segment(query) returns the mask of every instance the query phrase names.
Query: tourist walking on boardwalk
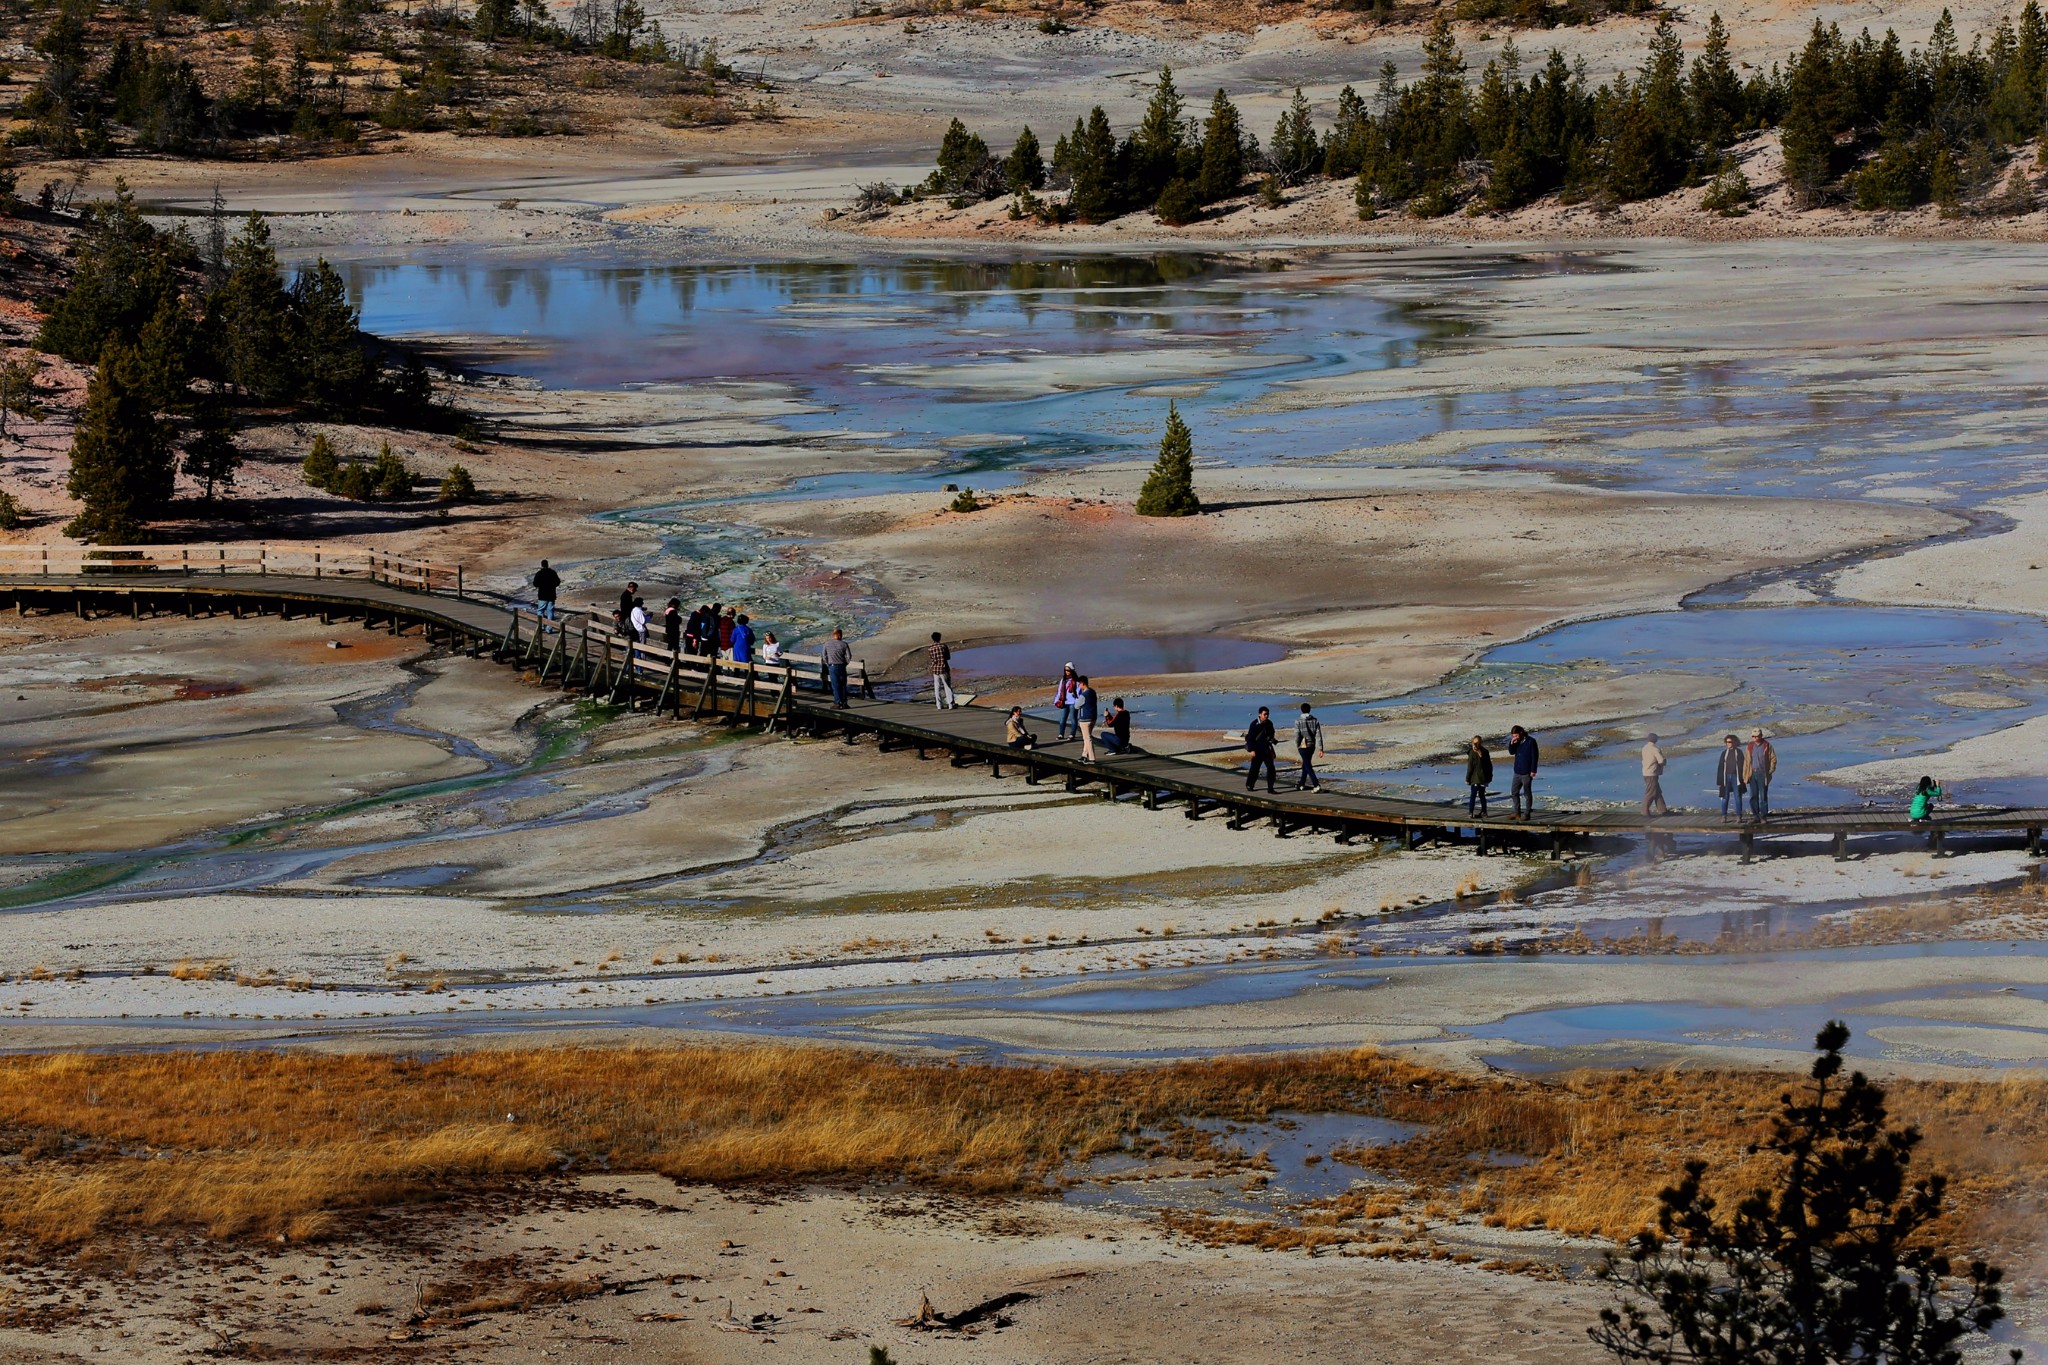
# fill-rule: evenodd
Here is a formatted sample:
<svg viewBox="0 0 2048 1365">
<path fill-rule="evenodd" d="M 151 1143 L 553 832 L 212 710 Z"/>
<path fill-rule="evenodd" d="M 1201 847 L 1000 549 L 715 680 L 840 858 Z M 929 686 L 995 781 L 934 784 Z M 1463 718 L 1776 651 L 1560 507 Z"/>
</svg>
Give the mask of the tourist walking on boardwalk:
<svg viewBox="0 0 2048 1365">
<path fill-rule="evenodd" d="M 1065 741 L 1078 722 L 1079 687 L 1075 666 L 1070 662 L 1064 665 L 1061 676 L 1056 685 L 1054 703 L 1061 713 L 1057 741 Z"/>
<path fill-rule="evenodd" d="M 1724 820 L 1729 819 L 1732 800 L 1735 817 L 1741 818 L 1744 798 L 1744 753 L 1738 737 L 1733 734 L 1725 735 L 1723 748 L 1718 755 L 1716 772 L 1717 792 L 1721 801 L 1721 813 Z"/>
<path fill-rule="evenodd" d="M 672 656 L 680 653 L 684 620 L 679 598 L 673 596 L 667 603 L 662 619 L 666 647 Z"/>
<path fill-rule="evenodd" d="M 1751 817 L 1758 821 L 1767 820 L 1769 815 L 1769 788 L 1777 762 L 1776 751 L 1759 727 L 1753 731 L 1751 740 L 1743 752 L 1742 778 L 1749 795 Z"/>
<path fill-rule="evenodd" d="M 558 572 L 552 569 L 548 560 L 543 559 L 531 581 L 536 595 L 536 614 L 545 620 L 552 621 L 556 619 L 557 599 L 561 578 Z"/>
<path fill-rule="evenodd" d="M 1124 699 L 1120 697 L 1114 699 L 1105 721 L 1105 733 L 1101 738 L 1112 754 L 1122 754 L 1130 751 L 1131 713 L 1126 709 Z"/>
<path fill-rule="evenodd" d="M 639 593 L 638 583 L 629 581 L 621 593 L 615 616 L 615 626 L 619 633 L 624 634 L 629 630 L 631 612 Z"/>
<path fill-rule="evenodd" d="M 780 643 L 775 633 L 771 631 L 765 634 L 762 650 L 762 662 L 772 666 L 780 666 L 782 662 L 782 651 Z"/>
<path fill-rule="evenodd" d="M 1320 791 L 1320 785 L 1314 766 L 1315 757 L 1323 750 L 1323 728 L 1320 722 L 1312 713 L 1311 703 L 1300 703 L 1300 716 L 1296 723 L 1294 735 L 1300 767 L 1296 790 Z"/>
<path fill-rule="evenodd" d="M 1078 735 L 1082 744 L 1082 756 L 1084 761 L 1097 762 L 1094 744 L 1094 729 L 1099 717 L 1099 697 L 1086 675 L 1078 675 L 1076 680 L 1080 688 L 1077 706 Z"/>
<path fill-rule="evenodd" d="M 1011 748 L 1028 749 L 1035 749 L 1036 739 L 1025 726 L 1023 707 L 1013 705 L 1006 720 L 1005 729 L 1007 746 Z"/>
<path fill-rule="evenodd" d="M 721 604 L 714 602 L 709 604 L 706 609 L 706 619 L 703 625 L 701 640 L 701 652 L 706 659 L 714 657 L 720 652 L 719 635 L 719 624 L 721 616 Z"/>
<path fill-rule="evenodd" d="M 730 639 L 733 663 L 751 666 L 753 662 L 753 633 L 748 616 L 743 614 L 736 617 Z"/>
<path fill-rule="evenodd" d="M 1245 733 L 1245 747 L 1252 754 L 1246 785 L 1246 791 L 1254 790 L 1262 767 L 1267 776 L 1268 792 L 1277 795 L 1277 776 L 1275 751 L 1276 733 L 1268 707 L 1261 706 L 1254 721 Z"/>
<path fill-rule="evenodd" d="M 1659 736 L 1653 732 L 1648 735 L 1641 752 L 1642 773 L 1644 784 L 1642 811 L 1643 816 L 1668 815 L 1669 811 L 1661 787 L 1661 779 L 1666 767 L 1666 759 L 1659 745 Z"/>
<path fill-rule="evenodd" d="M 1918 781 L 1909 809 L 1909 819 L 1914 822 L 1924 822 L 1932 816 L 1935 803 L 1945 797 L 1945 792 L 1937 780 L 1930 776 L 1922 776 Z"/>
<path fill-rule="evenodd" d="M 1493 763 L 1490 751 L 1480 736 L 1474 735 L 1468 747 L 1465 776 L 1468 792 L 1467 815 L 1486 819 L 1488 812 L 1488 790 L 1494 777 Z"/>
<path fill-rule="evenodd" d="M 951 660 L 950 647 L 943 641 L 941 632 L 934 630 L 931 634 L 928 649 L 928 671 L 932 680 L 935 707 L 942 710 L 954 707 L 957 701 L 952 685 L 950 668 Z"/>
<path fill-rule="evenodd" d="M 647 638 L 648 616 L 643 599 L 637 596 L 632 599 L 628 609 L 627 622 L 628 632 L 632 640 L 636 643 L 644 644 Z"/>
<path fill-rule="evenodd" d="M 852 657 L 850 644 L 846 642 L 841 628 L 834 628 L 829 639 L 821 649 L 821 660 L 835 709 L 848 709 L 848 673 Z"/>
<path fill-rule="evenodd" d="M 717 624 L 717 652 L 728 657 L 732 645 L 733 633 L 737 623 L 737 606 L 727 605 Z"/>
<path fill-rule="evenodd" d="M 1533 782 L 1539 770 L 1539 747 L 1536 739 L 1521 726 L 1511 727 L 1506 747 L 1513 760 L 1511 788 L 1511 802 L 1514 819 L 1523 820 L 1533 817 Z"/>
</svg>

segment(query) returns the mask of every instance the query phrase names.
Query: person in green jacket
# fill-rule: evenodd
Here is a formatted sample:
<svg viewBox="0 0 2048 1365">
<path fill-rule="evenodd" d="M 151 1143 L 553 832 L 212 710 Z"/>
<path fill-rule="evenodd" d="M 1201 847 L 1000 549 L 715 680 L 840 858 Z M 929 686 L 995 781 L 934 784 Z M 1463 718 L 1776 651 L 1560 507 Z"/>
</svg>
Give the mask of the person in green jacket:
<svg viewBox="0 0 2048 1365">
<path fill-rule="evenodd" d="M 1939 783 L 1930 776 L 1922 776 L 1911 799 L 1909 818 L 1914 822 L 1926 821 L 1932 814 L 1935 803 L 1944 798 L 1945 794 Z"/>
<path fill-rule="evenodd" d="M 1481 737 L 1474 735 L 1468 748 L 1465 780 L 1468 787 L 1468 816 L 1487 817 L 1487 790 L 1494 777 L 1491 754 Z"/>
</svg>

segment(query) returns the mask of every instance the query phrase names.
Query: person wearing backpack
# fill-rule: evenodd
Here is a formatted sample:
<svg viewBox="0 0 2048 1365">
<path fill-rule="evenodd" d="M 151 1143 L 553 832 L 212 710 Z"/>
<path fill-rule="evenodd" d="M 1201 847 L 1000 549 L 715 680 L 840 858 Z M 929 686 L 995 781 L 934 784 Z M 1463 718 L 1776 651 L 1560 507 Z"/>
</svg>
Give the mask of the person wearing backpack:
<svg viewBox="0 0 2048 1365">
<path fill-rule="evenodd" d="M 1468 787 L 1467 816 L 1487 817 L 1488 789 L 1494 777 L 1493 763 L 1490 751 L 1480 736 L 1474 735 L 1468 747 L 1465 780 Z"/>
<path fill-rule="evenodd" d="M 1276 730 L 1270 716 L 1270 708 L 1261 705 L 1254 721 L 1245 732 L 1245 748 L 1251 754 L 1250 767 L 1246 784 L 1246 791 L 1254 790 L 1261 769 L 1266 773 L 1269 793 L 1277 794 L 1277 777 L 1275 752 Z"/>
</svg>

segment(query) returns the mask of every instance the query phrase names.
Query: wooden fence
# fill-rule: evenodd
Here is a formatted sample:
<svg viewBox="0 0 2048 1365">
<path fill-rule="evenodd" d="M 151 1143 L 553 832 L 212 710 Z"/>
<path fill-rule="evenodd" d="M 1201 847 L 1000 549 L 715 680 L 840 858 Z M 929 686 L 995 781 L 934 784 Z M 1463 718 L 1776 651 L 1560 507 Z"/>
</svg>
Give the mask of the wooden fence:
<svg viewBox="0 0 2048 1365">
<path fill-rule="evenodd" d="M 62 577 L 175 574 L 255 574 L 368 580 L 416 590 L 466 595 L 463 566 L 441 564 L 357 546 L 329 544 L 291 545 L 168 545 L 133 547 L 99 547 L 64 544 L 0 545 L 0 574 Z"/>
</svg>

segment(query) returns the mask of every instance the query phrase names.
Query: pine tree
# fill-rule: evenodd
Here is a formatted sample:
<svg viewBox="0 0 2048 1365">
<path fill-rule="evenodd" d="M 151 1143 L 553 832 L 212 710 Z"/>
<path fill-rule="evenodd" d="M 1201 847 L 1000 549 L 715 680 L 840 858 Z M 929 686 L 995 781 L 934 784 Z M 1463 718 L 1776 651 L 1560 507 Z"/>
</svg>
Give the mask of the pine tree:
<svg viewBox="0 0 2048 1365">
<path fill-rule="evenodd" d="M 1885 1092 L 1859 1072 L 1841 1080 L 1849 1029 L 1832 1020 L 1817 1034 L 1809 1085 L 1783 1095 L 1769 1134 L 1748 1151 L 1775 1160 L 1779 1169 L 1724 1216 L 1705 1187 L 1708 1162 L 1691 1158 L 1680 1181 L 1660 1194 L 1657 1229 L 1632 1238 L 1626 1258 L 1610 1257 L 1605 1269 L 1621 1300 L 1589 1335 L 1622 1361 L 1758 1365 L 1844 1365 L 1851 1361 L 1958 1365 L 1966 1339 L 1986 1333 L 2003 1317 L 2000 1270 L 1980 1260 L 1957 1266 L 1939 1240 L 1947 1184 L 1940 1172 L 1914 1179 L 1909 1170 L 1922 1136 L 1914 1127 L 1889 1127 Z"/>
<path fill-rule="evenodd" d="M 1747 121 L 1742 86 L 1730 60 L 1728 32 L 1717 11 L 1710 18 L 1706 41 L 1702 51 L 1692 64 L 1687 91 L 1691 105 L 1692 122 L 1704 144 L 1711 149 L 1725 147 L 1735 140 Z"/>
<path fill-rule="evenodd" d="M 37 348 L 79 363 L 94 363 L 110 338 L 131 342 L 157 311 L 164 297 L 175 295 L 177 240 L 164 237 L 145 221 L 124 181 L 116 180 L 114 199 L 87 205 L 77 245 L 77 265 L 67 290 L 53 303 L 37 336 Z"/>
<path fill-rule="evenodd" d="M 1200 219 L 1202 208 L 1200 198 L 1191 182 L 1177 177 L 1168 183 L 1155 204 L 1155 213 L 1161 223 L 1171 226 L 1182 226 Z"/>
<path fill-rule="evenodd" d="M 291 335 L 297 349 L 296 363 L 299 392 L 332 409 L 359 406 L 375 376 L 373 367 L 363 345 L 358 312 L 348 299 L 345 282 L 323 257 L 297 273 L 287 295 Z"/>
<path fill-rule="evenodd" d="M 167 430 L 156 415 L 136 348 L 109 340 L 90 383 L 72 446 L 68 491 L 84 505 L 65 533 L 95 543 L 122 543 L 137 540 L 146 524 L 162 516 L 174 492 L 174 468 Z"/>
<path fill-rule="evenodd" d="M 936 168 L 926 182 L 927 192 L 956 196 L 965 193 L 976 176 L 993 161 L 985 141 L 980 135 L 970 132 L 958 118 L 953 118 L 943 137 Z"/>
<path fill-rule="evenodd" d="M 1123 205 L 1117 142 L 1102 107 L 1098 105 L 1093 108 L 1085 124 L 1078 122 L 1075 133 L 1069 144 L 1069 157 L 1072 188 L 1069 203 L 1074 215 L 1087 222 L 1103 222 L 1118 215 Z"/>
<path fill-rule="evenodd" d="M 280 278 L 268 227 L 261 215 L 251 212 L 242 231 L 228 244 L 228 276 L 210 302 L 209 316 L 221 347 L 221 369 L 228 381 L 258 398 L 277 399 L 291 396 L 297 387 L 294 359 L 297 348 L 291 329 L 290 302 Z"/>
<path fill-rule="evenodd" d="M 1323 173 L 1332 178 L 1343 178 L 1356 175 L 1363 165 L 1370 128 L 1370 116 L 1363 100 L 1349 84 L 1339 92 L 1333 125 L 1325 136 Z"/>
<path fill-rule="evenodd" d="M 1034 191 L 1044 187 L 1046 180 L 1046 168 L 1042 159 L 1039 141 L 1028 125 L 1020 133 L 1011 152 L 1002 165 L 1004 180 L 1012 191 Z"/>
<path fill-rule="evenodd" d="M 438 500 L 445 503 L 461 503 L 474 501 L 477 496 L 477 489 L 473 477 L 466 467 L 458 463 L 450 466 L 438 488 Z"/>
<path fill-rule="evenodd" d="M 1785 105 L 1780 126 L 1785 181 L 1799 207 L 1812 207 L 1820 202 L 1833 175 L 1833 157 L 1839 117 L 1838 77 L 1834 68 L 1840 38 L 1815 22 L 1805 49 L 1793 65 L 1785 83 Z"/>
<path fill-rule="evenodd" d="M 136 338 L 137 357 L 149 402 L 158 413 L 180 412 L 187 406 L 197 343 L 197 330 L 185 300 L 174 294 L 166 294 L 159 300 L 158 309 Z"/>
<path fill-rule="evenodd" d="M 1179 517 L 1199 515 L 1202 509 L 1193 485 L 1192 442 L 1190 430 L 1178 415 L 1176 406 L 1170 401 L 1167 423 L 1154 466 L 1140 491 L 1135 510 L 1138 515 L 1150 517 Z"/>
<path fill-rule="evenodd" d="M 1225 92 L 1219 89 L 1213 98 L 1210 113 L 1205 124 L 1199 175 L 1196 184 L 1197 193 L 1205 203 L 1231 197 L 1237 193 L 1245 174 L 1242 125 L 1238 111 Z"/>
<path fill-rule="evenodd" d="M 8 420 L 11 416 L 39 422 L 46 413 L 35 385 L 41 370 L 41 358 L 33 351 L 0 363 L 0 442 L 8 438 Z"/>
<path fill-rule="evenodd" d="M 1290 105 L 1277 121 L 1268 155 L 1274 174 L 1282 184 L 1298 184 L 1317 170 L 1323 158 L 1322 149 L 1313 127 L 1311 109 L 1300 87 L 1296 87 Z"/>
<path fill-rule="evenodd" d="M 1183 173 L 1183 161 L 1190 159 L 1191 130 L 1170 66 L 1163 66 L 1141 123 L 1130 138 L 1132 189 L 1137 200 L 1144 203 L 1156 199 L 1170 181 Z"/>
<path fill-rule="evenodd" d="M 302 464 L 302 475 L 307 485 L 325 491 L 333 491 L 340 475 L 341 465 L 332 444 L 324 433 L 316 433 Z"/>
<path fill-rule="evenodd" d="M 1647 58 L 1636 85 L 1652 132 L 1650 173 L 1653 185 L 1651 193 L 1659 193 L 1676 185 L 1696 157 L 1690 105 L 1686 92 L 1682 46 L 1669 16 L 1661 19 L 1650 40 Z"/>
<path fill-rule="evenodd" d="M 182 467 L 185 476 L 203 485 L 205 502 L 214 503 L 217 488 L 233 486 L 235 474 L 244 460 L 234 440 L 234 430 L 223 403 L 210 396 L 200 404 L 193 434 L 185 446 Z"/>
</svg>

